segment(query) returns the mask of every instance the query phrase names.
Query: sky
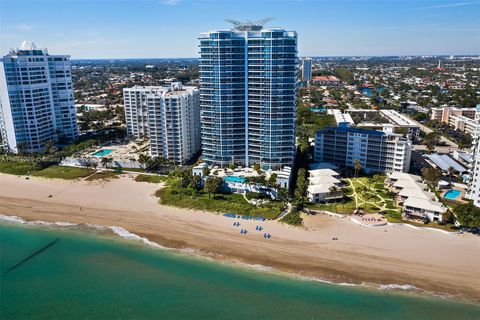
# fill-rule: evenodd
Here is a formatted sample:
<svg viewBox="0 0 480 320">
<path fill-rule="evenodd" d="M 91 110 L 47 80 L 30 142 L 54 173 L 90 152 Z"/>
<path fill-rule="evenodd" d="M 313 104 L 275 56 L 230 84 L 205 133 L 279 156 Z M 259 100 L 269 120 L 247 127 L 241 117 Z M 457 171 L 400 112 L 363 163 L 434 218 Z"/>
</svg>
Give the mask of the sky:
<svg viewBox="0 0 480 320">
<path fill-rule="evenodd" d="M 87 58 L 151 58 L 198 57 L 198 37 L 201 32 L 231 27 L 224 19 L 249 20 L 253 21 L 267 17 L 276 18 L 266 26 L 279 27 L 298 32 L 298 48 L 300 56 L 355 56 L 410 55 L 447 55 L 480 54 L 480 1 L 468 0 L 429 0 L 425 1 L 403 0 L 330 0 L 116 0 L 64 0 L 48 1 L 0 0 L 0 52 L 3 56 L 12 48 L 17 48 L 23 40 L 33 41 L 38 47 L 47 48 L 51 54 L 70 54 L 74 59 Z"/>
</svg>

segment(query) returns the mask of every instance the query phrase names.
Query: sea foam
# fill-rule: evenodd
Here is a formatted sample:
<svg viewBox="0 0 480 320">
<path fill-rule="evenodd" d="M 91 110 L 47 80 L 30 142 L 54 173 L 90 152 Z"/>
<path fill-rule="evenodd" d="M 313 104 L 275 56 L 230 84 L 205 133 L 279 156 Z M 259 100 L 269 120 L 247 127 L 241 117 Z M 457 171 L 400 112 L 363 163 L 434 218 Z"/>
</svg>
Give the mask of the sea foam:
<svg viewBox="0 0 480 320">
<path fill-rule="evenodd" d="M 169 249 L 138 235 L 134 234 L 123 228 L 118 226 L 105 226 L 87 223 L 85 224 L 79 224 L 67 222 L 58 222 L 36 221 L 27 221 L 20 217 L 16 216 L 11 216 L 0 214 L 0 222 L 14 223 L 18 224 L 29 225 L 41 226 L 46 227 L 60 227 L 65 228 L 72 227 L 89 229 L 98 231 L 102 232 L 109 231 L 124 239 L 142 242 L 144 244 L 154 248 L 163 249 Z"/>
<path fill-rule="evenodd" d="M 85 224 L 78 224 L 66 222 L 27 221 L 20 217 L 0 214 L 0 222 L 12 223 L 28 225 L 34 225 L 46 227 L 77 228 L 82 228 L 94 230 L 102 232 L 111 232 L 120 237 L 127 240 L 137 241 L 153 248 L 165 250 L 175 250 L 181 254 L 193 256 L 207 260 L 215 260 L 196 249 L 190 248 L 175 249 L 162 246 L 158 244 L 118 226 L 105 226 L 87 223 Z M 260 272 L 275 274 L 306 281 L 313 281 L 328 284 L 342 286 L 355 287 L 372 288 L 383 291 L 399 291 L 416 293 L 444 298 L 453 296 L 446 294 L 441 294 L 430 292 L 408 284 L 384 284 L 382 285 L 370 283 L 357 283 L 337 282 L 315 277 L 303 275 L 299 273 L 281 272 L 269 266 L 258 264 L 250 264 L 237 261 L 218 261 L 221 263 L 227 265 L 235 266 Z"/>
<path fill-rule="evenodd" d="M 380 290 L 389 291 L 396 290 L 415 291 L 423 291 L 415 286 L 406 284 L 402 285 L 398 284 L 389 284 L 385 285 L 381 285 L 378 287 Z"/>
</svg>

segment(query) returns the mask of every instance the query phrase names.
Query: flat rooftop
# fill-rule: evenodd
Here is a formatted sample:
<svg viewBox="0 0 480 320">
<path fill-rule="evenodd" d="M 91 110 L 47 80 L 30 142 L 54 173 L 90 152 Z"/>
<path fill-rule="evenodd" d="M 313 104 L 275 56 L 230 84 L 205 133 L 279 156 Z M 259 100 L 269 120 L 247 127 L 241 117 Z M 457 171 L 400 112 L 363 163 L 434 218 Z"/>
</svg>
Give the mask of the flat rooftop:
<svg viewBox="0 0 480 320">
<path fill-rule="evenodd" d="M 453 167 L 454 170 L 460 173 L 466 172 L 468 170 L 462 166 L 457 162 L 451 158 L 447 155 L 437 154 L 430 154 L 424 156 L 427 158 L 443 171 L 447 172 L 449 167 Z"/>
<path fill-rule="evenodd" d="M 419 125 L 409 118 L 401 114 L 394 110 L 380 110 L 381 114 L 388 119 L 393 123 L 399 126 L 419 127 Z"/>
</svg>

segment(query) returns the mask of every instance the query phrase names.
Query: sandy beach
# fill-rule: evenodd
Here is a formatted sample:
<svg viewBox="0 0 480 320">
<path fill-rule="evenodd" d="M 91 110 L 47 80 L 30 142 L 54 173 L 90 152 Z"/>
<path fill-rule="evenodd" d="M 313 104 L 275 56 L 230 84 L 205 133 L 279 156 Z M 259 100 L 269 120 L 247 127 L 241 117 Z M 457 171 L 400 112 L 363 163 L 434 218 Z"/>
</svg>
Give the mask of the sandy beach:
<svg viewBox="0 0 480 320">
<path fill-rule="evenodd" d="M 109 226 L 119 226 L 164 246 L 182 249 L 195 249 L 200 254 L 221 260 L 266 266 L 274 269 L 335 282 L 354 283 L 412 285 L 425 291 L 444 294 L 480 301 L 480 238 L 470 234 L 446 234 L 437 231 L 417 230 L 401 225 L 367 228 L 353 223 L 348 217 L 338 218 L 324 215 L 304 216 L 304 227 L 292 227 L 275 221 L 259 222 L 240 220 L 241 226 L 250 232 L 246 235 L 241 235 L 238 227 L 233 226 L 233 220 L 216 214 L 161 206 L 153 195 L 160 185 L 136 182 L 127 176 L 109 181 L 69 181 L 35 178 L 27 180 L 23 177 L 0 174 L 0 214 L 22 217 L 27 220 L 36 220 L 56 222 L 86 223 Z M 272 235 L 272 239 L 263 239 L 263 232 L 255 231 L 255 226 L 260 224 Z"/>
</svg>

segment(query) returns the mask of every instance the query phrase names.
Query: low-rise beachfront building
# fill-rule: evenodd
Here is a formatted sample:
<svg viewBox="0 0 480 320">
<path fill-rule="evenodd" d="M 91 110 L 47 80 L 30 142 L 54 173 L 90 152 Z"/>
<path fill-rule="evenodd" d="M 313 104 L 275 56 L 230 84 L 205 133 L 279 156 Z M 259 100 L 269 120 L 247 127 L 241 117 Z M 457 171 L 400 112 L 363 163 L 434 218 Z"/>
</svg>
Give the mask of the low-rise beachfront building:
<svg viewBox="0 0 480 320">
<path fill-rule="evenodd" d="M 237 193 L 242 194 L 248 192 L 254 192 L 268 195 L 273 199 L 277 199 L 278 188 L 282 188 L 289 189 L 291 182 L 291 167 L 285 167 L 280 170 L 270 170 L 258 172 L 252 168 L 246 168 L 238 167 L 234 169 L 226 168 L 219 168 L 216 166 L 210 168 L 207 163 L 202 163 L 192 168 L 192 174 L 201 177 L 204 181 L 210 177 L 216 176 L 223 179 L 222 191 L 230 193 Z M 258 178 L 262 177 L 268 182 L 272 176 L 275 177 L 275 182 L 276 186 L 268 185 L 261 183 Z M 205 168 L 209 168 L 210 171 L 208 176 L 203 175 Z"/>
<path fill-rule="evenodd" d="M 204 176 L 204 172 L 205 168 L 208 168 L 208 165 L 204 162 L 197 165 L 192 168 L 192 174 L 198 176 L 200 176 L 202 179 Z"/>
<path fill-rule="evenodd" d="M 403 206 L 403 216 L 410 218 L 441 222 L 443 219 L 443 215 L 448 209 L 440 202 L 438 200 L 434 194 L 429 191 L 427 186 L 423 183 L 421 178 L 415 175 L 404 173 L 399 173 L 395 172 L 388 175 L 385 181 L 385 185 L 387 189 L 396 194 L 396 198 L 397 204 Z"/>
<path fill-rule="evenodd" d="M 403 213 L 407 216 L 412 218 L 423 219 L 427 219 L 431 222 L 435 221 L 438 222 L 442 222 L 443 218 L 443 215 L 448 209 L 439 202 L 416 197 L 409 197 L 405 202 L 403 208 Z"/>
<path fill-rule="evenodd" d="M 309 185 L 307 189 L 307 195 L 309 202 L 314 203 L 323 203 L 343 198 L 342 183 L 340 174 L 335 171 L 331 169 L 315 169 L 313 170 L 309 170 Z"/>
<path fill-rule="evenodd" d="M 290 188 L 291 174 L 291 167 L 287 166 L 286 166 L 281 169 L 282 170 L 276 171 L 277 176 L 276 180 L 278 185 L 283 188 L 289 189 Z"/>
<path fill-rule="evenodd" d="M 348 168 L 353 169 L 355 160 L 359 161 L 363 171 L 367 173 L 400 172 L 407 172 L 410 167 L 410 163 L 412 143 L 409 139 L 395 133 L 344 127 L 338 127 L 334 128 L 328 128 L 316 132 L 315 137 L 315 150 L 314 154 L 316 162 L 328 162 L 336 165 L 342 168 Z"/>
</svg>

